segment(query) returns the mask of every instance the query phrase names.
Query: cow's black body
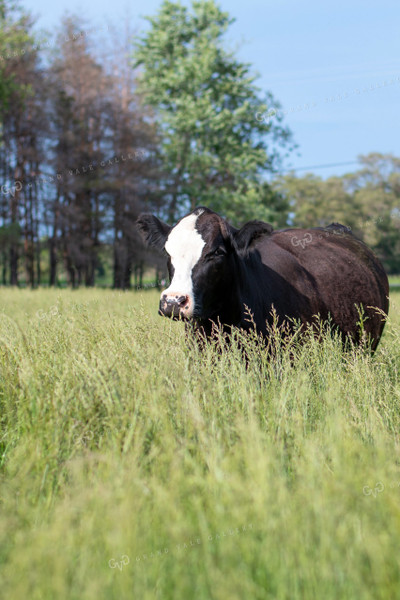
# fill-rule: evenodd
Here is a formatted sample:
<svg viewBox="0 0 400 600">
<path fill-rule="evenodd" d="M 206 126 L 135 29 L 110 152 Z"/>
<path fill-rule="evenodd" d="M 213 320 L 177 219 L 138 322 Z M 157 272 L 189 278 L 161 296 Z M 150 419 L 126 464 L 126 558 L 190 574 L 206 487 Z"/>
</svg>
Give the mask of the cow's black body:
<svg viewBox="0 0 400 600">
<path fill-rule="evenodd" d="M 376 348 L 382 333 L 385 321 L 381 311 L 388 313 L 388 279 L 380 262 L 366 245 L 353 236 L 345 226 L 334 224 L 324 228 L 273 231 L 270 225 L 256 221 L 249 222 L 239 230 L 232 227 L 214 212 L 201 208 L 194 227 L 205 242 L 200 258 L 191 271 L 194 304 L 191 317 L 209 336 L 213 322 L 245 329 L 252 327 L 247 309 L 251 311 L 257 330 L 266 336 L 274 307 L 280 322 L 295 319 L 305 324 L 315 323 L 317 314 L 324 320 L 330 320 L 340 331 L 344 339 L 350 336 L 355 342 L 359 340 L 360 308 L 364 315 L 364 331 L 370 337 L 372 351 Z M 137 221 L 144 238 L 161 248 L 172 229 L 149 215 L 144 215 Z M 169 316 L 185 316 L 182 306 L 172 312 L 169 308 L 171 299 L 161 296 L 160 312 Z"/>
</svg>

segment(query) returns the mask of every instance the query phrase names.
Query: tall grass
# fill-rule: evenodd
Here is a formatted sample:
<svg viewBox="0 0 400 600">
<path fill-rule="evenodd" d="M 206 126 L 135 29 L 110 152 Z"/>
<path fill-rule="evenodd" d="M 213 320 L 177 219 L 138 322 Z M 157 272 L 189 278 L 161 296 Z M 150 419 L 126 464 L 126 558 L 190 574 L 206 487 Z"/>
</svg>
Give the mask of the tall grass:
<svg viewBox="0 0 400 600">
<path fill-rule="evenodd" d="M 393 293 L 392 309 L 381 344 L 373 358 L 360 349 L 344 354 L 338 340 L 326 336 L 320 344 L 313 337 L 287 350 L 280 345 L 270 361 L 254 339 L 246 343 L 247 362 L 242 359 L 242 342 L 224 349 L 209 347 L 202 352 L 186 339 L 182 324 L 157 317 L 157 293 L 136 294 L 107 291 L 35 291 L 1 290 L 0 295 L 0 404 L 1 418 L 0 596 L 14 600 L 187 599 L 391 599 L 400 598 L 400 442 L 400 294 Z"/>
</svg>

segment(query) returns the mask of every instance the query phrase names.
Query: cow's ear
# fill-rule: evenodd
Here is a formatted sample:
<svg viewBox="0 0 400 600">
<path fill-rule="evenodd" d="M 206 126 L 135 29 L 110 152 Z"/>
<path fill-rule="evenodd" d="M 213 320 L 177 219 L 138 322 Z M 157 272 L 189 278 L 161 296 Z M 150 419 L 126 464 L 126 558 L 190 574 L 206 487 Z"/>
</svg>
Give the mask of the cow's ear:
<svg viewBox="0 0 400 600">
<path fill-rule="evenodd" d="M 264 235 L 270 235 L 274 228 L 269 224 L 258 220 L 254 220 L 245 224 L 241 229 L 237 230 L 233 233 L 233 237 L 237 250 L 242 254 L 246 254 L 250 249 L 253 242 L 260 237 Z"/>
<path fill-rule="evenodd" d="M 169 234 L 172 228 L 167 224 L 160 220 L 154 215 L 143 213 L 137 218 L 136 224 L 141 235 L 145 243 L 150 246 L 160 249 L 163 249 Z"/>
</svg>

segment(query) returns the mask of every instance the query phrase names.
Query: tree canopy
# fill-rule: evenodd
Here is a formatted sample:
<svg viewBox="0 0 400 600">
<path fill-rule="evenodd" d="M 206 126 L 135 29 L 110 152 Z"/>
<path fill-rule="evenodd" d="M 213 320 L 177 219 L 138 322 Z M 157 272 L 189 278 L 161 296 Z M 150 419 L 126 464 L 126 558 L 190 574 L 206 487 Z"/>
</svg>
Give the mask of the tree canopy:
<svg viewBox="0 0 400 600">
<path fill-rule="evenodd" d="M 269 106 L 280 106 L 270 93 L 261 98 L 249 64 L 240 62 L 224 43 L 224 35 L 234 20 L 212 0 L 193 2 L 191 10 L 177 2 L 167 0 L 162 4 L 157 16 L 149 18 L 150 28 L 136 44 L 135 63 L 142 68 L 139 78 L 140 89 L 148 103 L 154 107 L 159 125 L 161 141 L 160 152 L 166 177 L 162 191 L 167 213 L 171 220 L 198 205 L 205 205 L 239 222 L 255 217 L 268 219 L 274 208 L 274 193 L 266 184 L 263 175 L 274 170 L 279 164 L 279 146 L 290 148 L 291 132 L 276 118 L 269 123 L 255 119 L 258 111 L 266 111 Z"/>
</svg>

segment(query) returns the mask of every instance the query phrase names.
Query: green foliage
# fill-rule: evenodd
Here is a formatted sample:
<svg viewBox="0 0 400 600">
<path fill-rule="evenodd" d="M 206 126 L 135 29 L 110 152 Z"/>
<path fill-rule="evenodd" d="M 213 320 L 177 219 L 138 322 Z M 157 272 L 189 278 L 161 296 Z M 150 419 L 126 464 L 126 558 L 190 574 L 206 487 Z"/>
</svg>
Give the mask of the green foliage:
<svg viewBox="0 0 400 600">
<path fill-rule="evenodd" d="M 359 207 L 359 213 L 362 220 L 361 225 L 363 236 L 366 242 L 374 248 L 381 257 L 387 270 L 395 273 L 400 271 L 400 159 L 388 154 L 372 153 L 361 158 L 364 167 L 355 174 L 351 182 L 354 187 L 354 198 Z"/>
<path fill-rule="evenodd" d="M 274 183 L 274 187 L 287 199 L 293 212 L 292 224 L 296 226 L 307 227 L 325 226 L 333 222 L 340 222 L 353 228 L 359 218 L 359 207 L 354 203 L 351 195 L 346 189 L 344 180 L 339 177 L 332 177 L 324 180 L 313 174 L 307 174 L 301 178 L 290 174 L 278 178 Z"/>
<path fill-rule="evenodd" d="M 18 223 L 12 223 L 8 225 L 0 226 L 0 249 L 4 249 L 10 243 L 17 243 L 20 241 L 22 229 Z"/>
<path fill-rule="evenodd" d="M 398 577 L 399 568 L 400 420 L 400 293 L 392 294 L 390 315 L 381 345 L 372 359 L 361 349 L 344 354 L 338 341 L 329 337 L 286 346 L 275 337 L 275 356 L 270 362 L 251 336 L 247 340 L 248 368 L 237 345 L 226 348 L 218 341 L 202 353 L 185 339 L 183 325 L 157 317 L 158 295 L 98 291 L 0 291 L 0 405 L 1 447 L 0 576 L 4 598 L 39 600 L 90 600 L 131 598 L 200 599 L 252 598 L 256 599 L 359 598 L 369 600 L 399 598 Z"/>
<path fill-rule="evenodd" d="M 164 1 L 157 16 L 149 19 L 151 27 L 136 45 L 135 62 L 143 67 L 139 78 L 140 88 L 146 100 L 156 111 L 160 122 L 161 152 L 166 179 L 162 192 L 168 207 L 168 215 L 172 221 L 179 213 L 203 204 L 239 222 L 252 218 L 269 218 L 268 204 L 273 196 L 272 189 L 266 195 L 261 175 L 273 169 L 279 162 L 278 144 L 287 145 L 290 139 L 290 131 L 281 125 L 278 117 L 270 123 L 256 120 L 256 112 L 264 112 L 269 106 L 280 107 L 271 94 L 267 94 L 264 100 L 260 99 L 249 65 L 239 62 L 232 53 L 223 47 L 223 37 L 233 20 L 211 0 L 193 2 L 191 12 L 180 3 Z"/>
<path fill-rule="evenodd" d="M 11 0 L 2 0 L 0 6 L 0 113 L 9 108 L 11 100 L 15 101 L 16 95 L 22 103 L 32 92 L 31 87 L 28 83 L 24 83 L 18 80 L 15 71 L 19 69 L 19 66 L 22 62 L 31 60 L 37 53 L 34 49 L 35 38 L 31 30 L 32 26 L 32 21 L 29 15 L 22 10 L 17 3 Z"/>
</svg>

